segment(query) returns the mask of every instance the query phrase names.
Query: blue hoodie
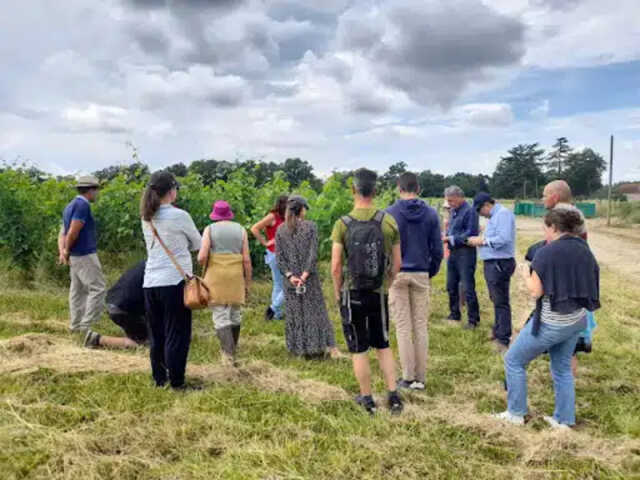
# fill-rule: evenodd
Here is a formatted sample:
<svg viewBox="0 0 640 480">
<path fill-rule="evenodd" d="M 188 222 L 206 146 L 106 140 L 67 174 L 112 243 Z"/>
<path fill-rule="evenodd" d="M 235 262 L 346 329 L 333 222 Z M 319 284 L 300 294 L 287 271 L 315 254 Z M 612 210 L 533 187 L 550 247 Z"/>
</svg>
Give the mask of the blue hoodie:
<svg viewBox="0 0 640 480">
<path fill-rule="evenodd" d="M 412 272 L 428 272 L 431 278 L 438 273 L 443 256 L 443 249 L 439 219 L 435 210 L 427 205 L 420 199 L 410 199 L 408 200 L 398 200 L 390 207 L 386 211 L 394 217 L 398 225 L 400 233 L 402 256 L 402 266 L 401 271 Z"/>
</svg>

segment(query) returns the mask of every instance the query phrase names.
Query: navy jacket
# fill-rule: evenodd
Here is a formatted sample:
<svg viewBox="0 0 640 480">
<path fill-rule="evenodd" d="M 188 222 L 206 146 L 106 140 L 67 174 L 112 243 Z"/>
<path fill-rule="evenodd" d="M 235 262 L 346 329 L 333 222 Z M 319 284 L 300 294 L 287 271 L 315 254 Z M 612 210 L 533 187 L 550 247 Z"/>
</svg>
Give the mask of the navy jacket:
<svg viewBox="0 0 640 480">
<path fill-rule="evenodd" d="M 398 224 L 400 234 L 402 255 L 402 266 L 401 271 L 412 272 L 427 272 L 431 278 L 438 273 L 443 256 L 443 249 L 439 219 L 435 210 L 427 205 L 420 199 L 413 199 L 409 200 L 399 200 L 386 210 L 392 215 Z"/>
<path fill-rule="evenodd" d="M 479 221 L 477 213 L 474 210 L 466 201 L 460 207 L 451 210 L 447 233 L 447 236 L 452 237 L 450 244 L 452 250 L 463 248 L 476 248 L 466 246 L 466 241 L 468 237 L 477 236 L 479 232 Z"/>
</svg>

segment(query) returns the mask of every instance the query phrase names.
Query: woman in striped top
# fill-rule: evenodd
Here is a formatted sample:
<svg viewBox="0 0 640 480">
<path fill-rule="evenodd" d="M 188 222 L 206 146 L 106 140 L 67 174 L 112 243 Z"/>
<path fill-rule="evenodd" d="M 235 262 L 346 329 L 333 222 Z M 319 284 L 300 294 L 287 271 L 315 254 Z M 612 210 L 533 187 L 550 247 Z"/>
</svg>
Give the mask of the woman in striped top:
<svg viewBox="0 0 640 480">
<path fill-rule="evenodd" d="M 544 225 L 547 244 L 536 253 L 531 268 L 524 264 L 522 270 L 528 290 L 536 300 L 536 311 L 505 355 L 504 360 L 508 394 L 508 409 L 495 417 L 517 424 L 524 424 L 524 418 L 527 413 L 527 385 L 526 368 L 531 361 L 546 351 L 550 354 L 555 396 L 555 410 L 553 416 L 543 417 L 553 428 L 568 428 L 575 424 L 575 392 L 574 379 L 571 369 L 571 360 L 580 332 L 586 328 L 586 312 L 599 309 L 599 267 L 587 244 L 580 236 L 584 226 L 584 220 L 580 214 L 571 209 L 552 209 L 544 217 Z"/>
</svg>

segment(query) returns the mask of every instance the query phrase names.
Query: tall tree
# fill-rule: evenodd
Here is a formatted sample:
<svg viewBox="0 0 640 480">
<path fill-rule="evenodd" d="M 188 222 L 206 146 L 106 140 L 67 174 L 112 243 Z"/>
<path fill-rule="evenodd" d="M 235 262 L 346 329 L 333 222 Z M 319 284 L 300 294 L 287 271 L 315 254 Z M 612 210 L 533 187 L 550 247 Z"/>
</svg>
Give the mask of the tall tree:
<svg viewBox="0 0 640 480">
<path fill-rule="evenodd" d="M 580 152 L 574 152 L 569 155 L 566 161 L 566 167 L 563 176 L 571 186 L 573 194 L 577 196 L 588 196 L 594 193 L 602 187 L 602 174 L 606 171 L 607 165 L 603 157 L 589 148 L 586 148 Z"/>
<path fill-rule="evenodd" d="M 424 197 L 442 197 L 445 186 L 445 177 L 441 174 L 435 174 L 428 170 L 423 170 L 418 176 L 418 178 L 421 190 L 421 195 Z"/>
<path fill-rule="evenodd" d="M 281 168 L 285 175 L 287 181 L 288 181 L 292 188 L 297 188 L 302 182 L 307 181 L 311 184 L 312 188 L 316 189 L 321 188 L 321 182 L 317 179 L 313 173 L 313 168 L 311 164 L 298 158 L 287 158 Z"/>
<path fill-rule="evenodd" d="M 184 177 L 188 174 L 188 170 L 187 166 L 183 163 L 177 163 L 166 168 L 166 170 L 173 174 L 174 176 L 179 177 Z"/>
<path fill-rule="evenodd" d="M 534 192 L 533 196 L 537 196 L 536 185 L 540 186 L 544 184 L 545 178 L 541 168 L 544 156 L 544 150 L 539 147 L 538 143 L 532 144 L 521 144 L 514 147 L 508 151 L 508 156 L 502 157 L 495 170 L 491 181 L 491 191 L 494 196 L 500 198 L 524 198 L 526 189 L 527 196 L 531 196 L 530 192 Z"/>
<path fill-rule="evenodd" d="M 407 171 L 407 164 L 402 161 L 394 163 L 390 166 L 386 173 L 383 174 L 379 179 L 381 189 L 394 189 L 396 186 L 397 180 L 399 176 Z"/>
<path fill-rule="evenodd" d="M 477 193 L 483 191 L 488 193 L 490 189 L 489 184 L 489 177 L 481 174 L 477 175 L 462 172 L 458 172 L 453 175 L 445 177 L 445 182 L 446 186 L 453 185 L 457 185 L 464 191 L 466 196 L 471 197 L 475 196 Z M 442 196 L 441 192 L 438 196 Z"/>
<path fill-rule="evenodd" d="M 572 150 L 566 137 L 559 137 L 552 147 L 553 149 L 547 156 L 544 163 L 547 171 L 552 177 L 561 178 L 566 165 L 567 160 Z"/>
</svg>

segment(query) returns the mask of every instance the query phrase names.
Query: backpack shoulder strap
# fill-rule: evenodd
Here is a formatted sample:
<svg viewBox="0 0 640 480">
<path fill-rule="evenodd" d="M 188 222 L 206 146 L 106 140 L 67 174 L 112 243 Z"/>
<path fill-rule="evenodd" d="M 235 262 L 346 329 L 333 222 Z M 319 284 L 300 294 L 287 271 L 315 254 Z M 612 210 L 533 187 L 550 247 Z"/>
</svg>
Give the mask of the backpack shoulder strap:
<svg viewBox="0 0 640 480">
<path fill-rule="evenodd" d="M 341 217 L 341 221 L 348 227 L 353 220 L 354 220 L 351 216 L 347 215 Z"/>
<path fill-rule="evenodd" d="M 385 214 L 385 212 L 381 210 L 378 210 L 373 218 L 373 220 L 380 224 L 382 224 Z"/>
</svg>

